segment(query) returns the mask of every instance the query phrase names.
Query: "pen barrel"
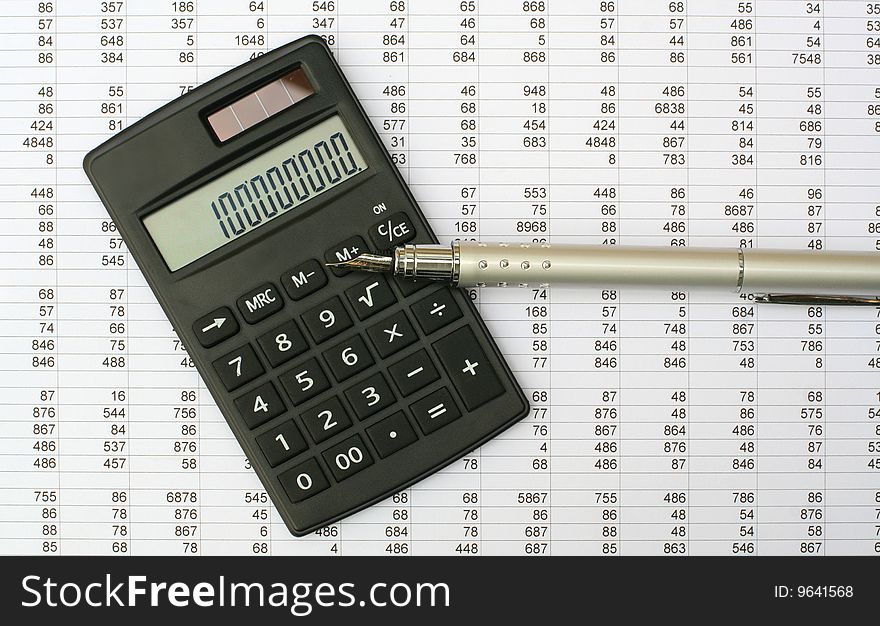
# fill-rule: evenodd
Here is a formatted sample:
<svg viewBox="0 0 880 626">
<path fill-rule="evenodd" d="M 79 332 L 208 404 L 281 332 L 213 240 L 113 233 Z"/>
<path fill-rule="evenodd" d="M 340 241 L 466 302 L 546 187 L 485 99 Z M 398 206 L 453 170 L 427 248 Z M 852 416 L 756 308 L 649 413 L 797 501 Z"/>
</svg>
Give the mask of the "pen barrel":
<svg viewBox="0 0 880 626">
<path fill-rule="evenodd" d="M 739 252 L 735 249 L 722 249 L 577 245 L 579 244 L 495 243 L 460 241 L 459 245 L 459 286 L 528 286 L 578 284 L 613 287 L 628 286 L 640 286 L 674 288 L 714 288 L 736 290 L 739 277 Z"/>
<path fill-rule="evenodd" d="M 744 249 L 744 274 L 742 290 L 748 293 L 842 294 L 857 295 L 880 295 L 880 254 L 865 252 L 821 252 Z"/>
<path fill-rule="evenodd" d="M 830 294 L 880 294 L 880 254 L 860 252 L 827 252 L 679 247 L 596 246 L 575 244 L 495 243 L 461 241 L 457 243 L 459 286 L 531 286 L 573 284 L 614 287 L 637 286 L 676 289 L 711 289 L 750 293 L 761 292 Z"/>
</svg>

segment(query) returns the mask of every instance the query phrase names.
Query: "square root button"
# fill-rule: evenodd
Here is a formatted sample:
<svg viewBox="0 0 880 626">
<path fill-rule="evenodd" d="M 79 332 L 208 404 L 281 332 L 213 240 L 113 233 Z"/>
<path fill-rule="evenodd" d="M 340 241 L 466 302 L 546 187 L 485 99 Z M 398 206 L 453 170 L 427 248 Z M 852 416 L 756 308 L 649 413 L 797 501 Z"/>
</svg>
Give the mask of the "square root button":
<svg viewBox="0 0 880 626">
<path fill-rule="evenodd" d="M 432 344 L 439 359 L 461 397 L 468 410 L 473 410 L 503 393 L 505 389 L 493 369 L 491 362 L 480 346 L 477 339 L 469 326 L 464 326 Z"/>
</svg>

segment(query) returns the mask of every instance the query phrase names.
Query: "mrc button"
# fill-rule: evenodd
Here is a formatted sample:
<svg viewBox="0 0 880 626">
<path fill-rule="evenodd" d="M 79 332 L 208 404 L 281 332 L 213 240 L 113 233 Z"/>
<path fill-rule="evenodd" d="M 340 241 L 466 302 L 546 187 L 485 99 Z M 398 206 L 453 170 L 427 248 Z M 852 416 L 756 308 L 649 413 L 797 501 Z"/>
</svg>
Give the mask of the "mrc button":
<svg viewBox="0 0 880 626">
<path fill-rule="evenodd" d="M 414 227 L 404 212 L 398 212 L 390 216 L 386 217 L 382 221 L 370 228 L 369 233 L 371 239 L 378 249 L 382 250 L 395 247 L 412 239 L 415 235 Z"/>
<path fill-rule="evenodd" d="M 266 283 L 240 297 L 237 301 L 237 306 L 246 322 L 250 324 L 254 324 L 262 320 L 283 308 L 283 301 L 280 295 L 274 286 L 270 283 Z"/>
</svg>

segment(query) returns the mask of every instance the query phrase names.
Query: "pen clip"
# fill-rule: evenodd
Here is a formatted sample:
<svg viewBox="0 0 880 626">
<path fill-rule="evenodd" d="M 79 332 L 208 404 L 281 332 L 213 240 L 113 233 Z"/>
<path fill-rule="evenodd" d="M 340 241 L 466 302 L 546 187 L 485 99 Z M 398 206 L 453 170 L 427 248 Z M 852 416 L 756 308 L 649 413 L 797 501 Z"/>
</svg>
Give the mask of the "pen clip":
<svg viewBox="0 0 880 626">
<path fill-rule="evenodd" d="M 880 297 L 853 296 L 841 295 L 820 295 L 798 294 L 778 294 L 769 293 L 765 294 L 754 294 L 754 302 L 774 304 L 803 305 L 834 305 L 857 306 L 875 306 L 880 305 Z"/>
</svg>

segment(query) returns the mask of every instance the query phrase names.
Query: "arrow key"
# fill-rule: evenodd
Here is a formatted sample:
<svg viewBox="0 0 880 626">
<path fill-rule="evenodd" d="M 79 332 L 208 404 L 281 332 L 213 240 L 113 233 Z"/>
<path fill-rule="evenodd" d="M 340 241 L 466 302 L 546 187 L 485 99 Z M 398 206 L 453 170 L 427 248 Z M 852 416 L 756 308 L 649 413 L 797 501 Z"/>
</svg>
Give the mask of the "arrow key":
<svg viewBox="0 0 880 626">
<path fill-rule="evenodd" d="M 231 311 L 228 307 L 221 307 L 196 320 L 193 324 L 193 331 L 201 345 L 205 348 L 210 348 L 235 335 L 239 330 L 239 325 Z"/>
</svg>

